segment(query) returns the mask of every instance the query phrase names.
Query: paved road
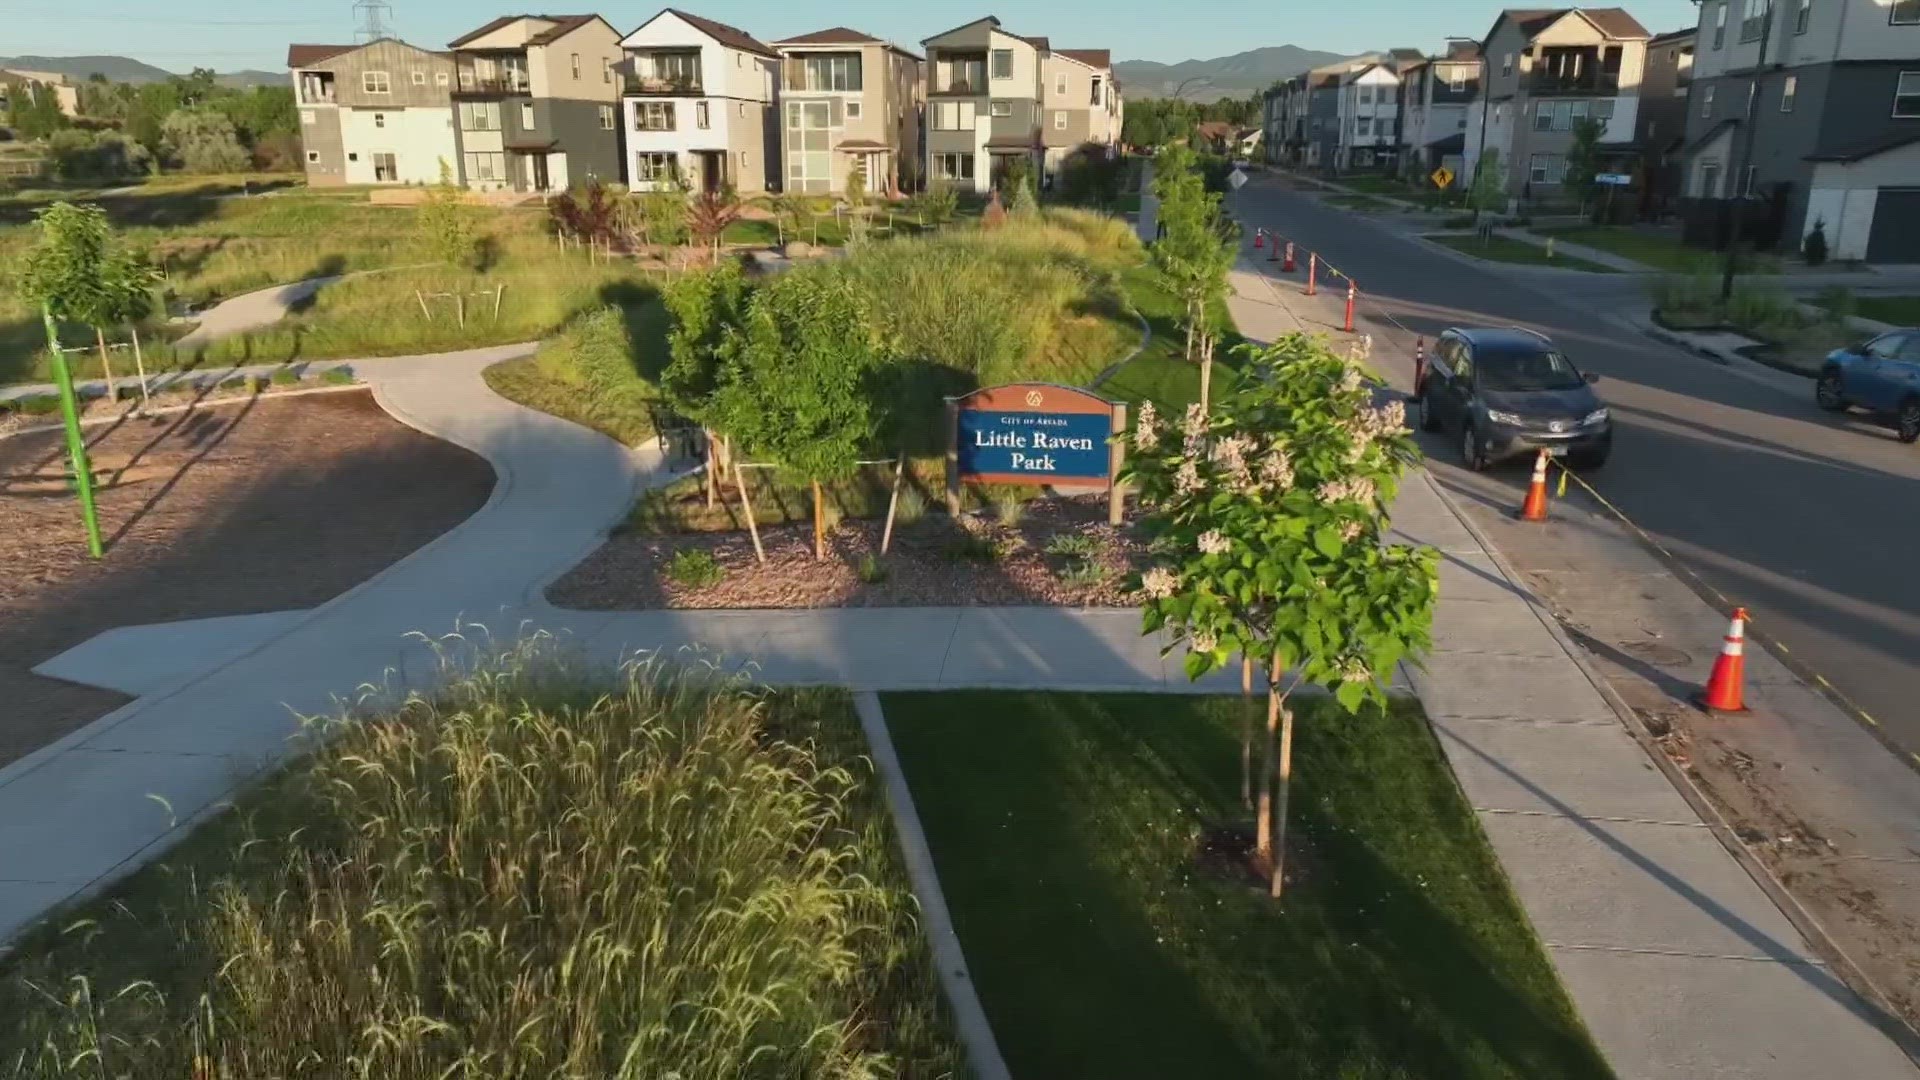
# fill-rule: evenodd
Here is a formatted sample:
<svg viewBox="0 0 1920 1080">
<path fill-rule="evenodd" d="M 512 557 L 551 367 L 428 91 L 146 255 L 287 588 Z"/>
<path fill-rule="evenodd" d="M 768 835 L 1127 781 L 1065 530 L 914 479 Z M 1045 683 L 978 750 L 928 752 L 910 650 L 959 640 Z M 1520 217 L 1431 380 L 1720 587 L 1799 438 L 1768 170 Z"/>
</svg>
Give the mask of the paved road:
<svg viewBox="0 0 1920 1080">
<path fill-rule="evenodd" d="M 1549 333 L 1582 368 L 1604 376 L 1599 388 L 1614 412 L 1618 435 L 1612 463 L 1590 478 L 1596 488 L 1715 588 L 1751 609 L 1758 624 L 1870 712 L 1905 750 L 1920 754 L 1920 578 L 1913 555 L 1920 538 L 1920 448 L 1897 444 L 1890 432 L 1857 418 L 1839 419 L 1815 410 L 1808 383 L 1790 376 L 1748 379 L 1650 340 L 1609 316 L 1635 286 L 1606 276 L 1493 270 L 1452 258 L 1405 236 L 1405 223 L 1343 212 L 1267 180 L 1248 185 L 1235 198 L 1235 211 L 1246 223 L 1266 226 L 1325 256 L 1356 279 L 1367 297 L 1361 320 L 1383 310 L 1429 340 L 1449 324 L 1522 325 Z M 1451 487 L 1513 506 L 1525 474 L 1516 468 L 1480 478 L 1456 468 L 1458 452 L 1432 443 L 1440 478 Z M 1375 365 L 1402 387 L 1411 387 L 1412 362 L 1383 320 L 1375 325 Z"/>
</svg>

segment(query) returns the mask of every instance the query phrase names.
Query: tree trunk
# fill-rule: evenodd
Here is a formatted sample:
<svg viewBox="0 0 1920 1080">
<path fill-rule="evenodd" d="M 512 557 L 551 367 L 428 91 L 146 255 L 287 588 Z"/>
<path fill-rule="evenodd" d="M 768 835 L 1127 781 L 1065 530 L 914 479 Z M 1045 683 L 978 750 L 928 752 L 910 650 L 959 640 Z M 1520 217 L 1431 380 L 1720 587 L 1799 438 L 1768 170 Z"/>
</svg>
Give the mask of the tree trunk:
<svg viewBox="0 0 1920 1080">
<path fill-rule="evenodd" d="M 137 326 L 130 326 L 129 329 L 141 391 L 143 410 L 151 407 L 148 380 L 144 367 L 142 351 Z"/>
<path fill-rule="evenodd" d="M 117 388 L 111 367 L 107 345 L 104 338 L 104 331 L 96 326 L 96 341 L 103 368 L 103 372 L 107 387 L 107 399 L 109 403 L 117 403 Z"/>
<path fill-rule="evenodd" d="M 708 509 L 714 508 L 717 504 L 720 479 L 719 470 L 719 459 L 715 449 L 716 440 L 712 429 L 704 429 L 706 452 L 706 504 Z"/>
<path fill-rule="evenodd" d="M 1211 335 L 1209 331 L 1204 330 L 1200 331 L 1201 378 L 1200 399 L 1203 415 L 1208 414 L 1210 407 L 1210 389 L 1213 352 Z"/>
<path fill-rule="evenodd" d="M 816 479 L 812 484 L 812 491 L 814 506 L 814 541 L 816 561 L 824 561 L 826 557 L 825 544 L 824 503 L 822 487 Z"/>
<path fill-rule="evenodd" d="M 1277 653 L 1272 662 L 1269 680 L 1265 751 L 1256 808 L 1256 852 L 1260 859 L 1270 865 L 1277 863 L 1272 845 L 1273 791 L 1277 765 L 1280 701 L 1277 691 L 1280 675 L 1280 661 Z"/>
<path fill-rule="evenodd" d="M 1275 835 L 1272 846 L 1273 852 L 1270 896 L 1277 900 L 1282 897 L 1284 886 L 1285 844 L 1291 769 L 1291 753 L 1294 719 L 1291 710 L 1285 708 L 1277 683 L 1278 679 L 1276 670 L 1275 683 L 1270 689 L 1270 725 L 1272 713 L 1276 711 L 1280 714 L 1281 729 L 1279 751 L 1277 809 L 1274 817 Z"/>
<path fill-rule="evenodd" d="M 1243 691 L 1240 795 L 1243 807 L 1251 808 L 1253 804 L 1252 791 L 1252 755 L 1255 726 L 1252 693 L 1253 666 L 1251 656 L 1243 652 L 1242 663 L 1242 685 Z"/>
</svg>

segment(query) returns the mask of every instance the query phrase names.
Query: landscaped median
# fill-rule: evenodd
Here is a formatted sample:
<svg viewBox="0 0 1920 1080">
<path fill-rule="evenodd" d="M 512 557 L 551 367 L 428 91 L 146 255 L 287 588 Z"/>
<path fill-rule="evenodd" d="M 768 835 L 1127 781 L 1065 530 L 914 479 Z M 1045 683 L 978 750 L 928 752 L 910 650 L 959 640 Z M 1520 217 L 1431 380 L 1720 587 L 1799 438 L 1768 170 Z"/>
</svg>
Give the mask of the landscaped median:
<svg viewBox="0 0 1920 1080">
<path fill-rule="evenodd" d="M 641 665 L 613 674 L 575 669 L 562 657 L 529 645 L 426 700 L 324 728 L 330 739 L 192 835 L 168 857 L 20 942 L 0 972 L 0 1071 L 30 1077 L 529 1077 L 958 1078 L 966 1069 L 931 970 L 930 956 L 848 694 L 835 691 L 768 693 L 691 666 Z"/>
<path fill-rule="evenodd" d="M 1550 267 L 1596 273 L 1615 273 L 1610 267 L 1561 253 L 1551 253 L 1543 246 L 1495 234 L 1486 236 L 1471 234 L 1430 234 L 1423 237 L 1427 241 L 1478 259 L 1522 265 Z"/>
<path fill-rule="evenodd" d="M 1238 791 L 1240 727 L 1257 704 L 1239 698 L 979 692 L 883 695 L 882 702 L 976 987 L 1013 1075 L 1050 1078 L 1351 1077 L 1573 1078 L 1611 1075 L 1569 1004 L 1416 705 L 1408 700 L 1349 716 L 1328 700 L 1298 704 L 1288 899 L 1276 905 L 1244 855 L 1253 820 Z"/>
</svg>

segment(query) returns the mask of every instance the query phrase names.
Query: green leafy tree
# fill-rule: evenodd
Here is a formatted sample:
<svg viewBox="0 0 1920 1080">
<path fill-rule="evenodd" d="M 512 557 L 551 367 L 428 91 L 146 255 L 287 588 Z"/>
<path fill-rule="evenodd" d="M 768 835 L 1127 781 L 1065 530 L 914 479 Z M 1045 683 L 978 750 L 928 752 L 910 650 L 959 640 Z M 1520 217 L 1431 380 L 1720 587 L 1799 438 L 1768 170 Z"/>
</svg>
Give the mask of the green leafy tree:
<svg viewBox="0 0 1920 1080">
<path fill-rule="evenodd" d="M 429 190 L 416 218 L 416 228 L 421 246 L 434 261 L 456 267 L 471 268 L 478 250 L 478 224 L 473 208 L 465 202 L 464 194 L 454 181 L 450 164 L 443 159 L 440 163 L 439 183 Z"/>
<path fill-rule="evenodd" d="M 688 223 L 689 203 L 685 193 L 677 190 L 647 192 L 639 198 L 639 220 L 644 242 L 670 247 L 687 243 L 690 236 Z"/>
<path fill-rule="evenodd" d="M 926 190 L 915 197 L 912 204 L 914 212 L 923 226 L 940 226 L 953 219 L 958 207 L 958 195 L 953 185 L 942 179 L 935 179 L 928 184 Z"/>
<path fill-rule="evenodd" d="M 183 107 L 179 85 L 173 79 L 168 81 L 145 84 L 133 89 L 127 108 L 123 128 L 129 136 L 146 147 L 157 159 L 167 153 L 164 126 L 167 119 Z"/>
<path fill-rule="evenodd" d="M 104 328 L 117 323 L 120 282 L 117 277 L 111 227 L 104 209 L 96 206 L 78 206 L 62 202 L 39 215 L 40 241 L 28 254 L 21 284 L 26 295 L 44 304 L 58 321 L 88 326 L 94 330 L 110 398 L 114 396 L 115 382 L 104 337 Z"/>
<path fill-rule="evenodd" d="M 748 294 L 748 283 L 738 263 L 724 262 L 712 268 L 688 273 L 669 281 L 662 298 L 671 320 L 668 336 L 669 359 L 658 380 L 662 398 L 675 413 L 710 426 L 714 425 L 713 396 L 720 384 L 724 355 L 729 333 L 742 322 Z"/>
<path fill-rule="evenodd" d="M 1596 177 L 1600 171 L 1601 159 L 1600 141 L 1604 131 L 1604 122 L 1588 117 L 1575 121 L 1572 130 L 1572 140 L 1568 150 L 1566 171 L 1563 180 L 1565 191 L 1577 199 L 1583 209 L 1592 195 Z"/>
<path fill-rule="evenodd" d="M 821 483 L 850 477 L 877 433 L 881 419 L 873 408 L 870 381 L 893 355 L 860 293 L 839 275 L 794 270 L 752 290 L 740 325 L 728 331 L 719 383 L 711 405 L 717 426 L 749 457 L 773 463 L 790 476 L 811 482 L 814 503 L 816 560 L 825 560 L 825 509 Z"/>
<path fill-rule="evenodd" d="M 801 232 L 802 222 L 811 214 L 811 206 L 806 196 L 798 192 L 787 191 L 770 196 L 770 206 L 775 220 L 779 243 L 784 247 L 791 237 L 797 238 Z"/>
<path fill-rule="evenodd" d="M 196 173 L 242 172 L 250 164 L 250 156 L 240 142 L 232 121 L 221 112 L 210 109 L 185 109 L 168 115 L 161 124 L 162 140 L 168 156 L 179 163 L 185 171 Z"/>
<path fill-rule="evenodd" d="M 27 140 L 38 140 L 47 138 L 56 132 L 71 126 L 71 121 L 60 109 L 55 91 L 44 84 L 25 80 L 10 80 L 8 97 L 9 109 L 9 123 L 18 137 Z"/>
<path fill-rule="evenodd" d="M 1221 213 L 1220 196 L 1208 190 L 1194 153 L 1181 144 L 1171 144 L 1156 155 L 1154 177 L 1162 234 L 1149 248 L 1153 264 L 1184 306 L 1187 335 L 1185 356 L 1202 364 L 1201 402 L 1204 411 L 1210 397 L 1213 356 L 1218 337 L 1214 315 L 1226 292 L 1226 279 L 1238 249 L 1231 224 Z"/>
<path fill-rule="evenodd" d="M 1505 173 L 1498 148 L 1490 148 L 1485 150 L 1476 164 L 1475 175 L 1467 197 L 1469 205 L 1476 214 L 1495 211 L 1504 207 L 1506 198 Z"/>
<path fill-rule="evenodd" d="M 1294 334 L 1255 352 L 1211 414 L 1191 405 L 1182 424 L 1169 430 L 1147 405 L 1137 415 L 1124 476 L 1147 510 L 1146 525 L 1164 555 L 1131 582 L 1144 598 L 1144 631 L 1171 633 L 1172 648 L 1186 648 L 1185 670 L 1191 680 L 1226 666 L 1239 654 L 1264 671 L 1267 696 L 1265 754 L 1257 801 L 1256 854 L 1271 870 L 1271 895 L 1283 895 L 1293 718 L 1286 700 L 1303 685 L 1323 686 L 1347 712 L 1386 703 L 1385 683 L 1397 664 L 1428 649 L 1438 570 L 1434 551 L 1384 543 L 1397 482 L 1418 457 L 1399 402 L 1376 409 L 1368 375 L 1319 340 Z"/>
<path fill-rule="evenodd" d="M 150 405 L 150 395 L 139 333 L 139 325 L 153 317 L 158 308 L 154 293 L 162 279 L 162 274 L 138 253 L 126 248 L 115 248 L 109 252 L 102 270 L 103 297 L 99 313 L 105 324 L 126 328 L 132 347 L 143 407 Z"/>
</svg>

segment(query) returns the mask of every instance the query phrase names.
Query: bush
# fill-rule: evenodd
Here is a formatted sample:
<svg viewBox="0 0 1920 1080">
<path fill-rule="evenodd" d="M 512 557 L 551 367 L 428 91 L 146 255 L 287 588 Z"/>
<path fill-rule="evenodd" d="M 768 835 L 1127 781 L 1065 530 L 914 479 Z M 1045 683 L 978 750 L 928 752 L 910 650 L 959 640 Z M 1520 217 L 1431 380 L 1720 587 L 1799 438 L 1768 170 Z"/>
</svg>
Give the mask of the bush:
<svg viewBox="0 0 1920 1080">
<path fill-rule="evenodd" d="M 944 548 L 943 555 L 950 562 L 966 562 L 989 563 L 996 561 L 1000 556 L 1000 550 L 997 544 L 989 538 L 968 533 L 964 533 L 953 538 Z"/>
<path fill-rule="evenodd" d="M 1736 287 L 1726 306 L 1727 319 L 1736 327 L 1755 330 L 1780 327 L 1797 327 L 1803 321 L 1795 303 L 1782 289 L 1769 285 L 1741 284 Z"/>
<path fill-rule="evenodd" d="M 334 386 L 342 386 L 355 384 L 356 380 L 351 370 L 344 367 L 333 367 L 321 373 L 319 380 L 323 385 Z"/>
<path fill-rule="evenodd" d="M 927 511 L 927 503 L 925 498 L 915 486 L 907 485 L 901 491 L 895 509 L 895 520 L 897 525 L 902 526 L 910 525 L 922 519 Z"/>
<path fill-rule="evenodd" d="M 1851 290 L 1844 286 L 1835 285 L 1823 288 L 1816 297 L 1814 303 L 1825 311 L 1827 319 L 1843 328 L 1848 328 L 1850 319 L 1857 314 L 1858 306 L 1857 299 Z"/>
<path fill-rule="evenodd" d="M 724 571 L 710 552 L 704 549 L 681 549 L 674 552 L 670 560 L 668 571 L 669 579 L 686 588 L 702 588 L 718 583 L 724 576 Z"/>
<path fill-rule="evenodd" d="M 284 368 L 274 372 L 271 377 L 272 384 L 276 386 L 285 387 L 297 385 L 301 380 L 299 373 L 289 368 Z"/>
<path fill-rule="evenodd" d="M 535 367 L 549 379 L 577 388 L 600 412 L 614 414 L 645 412 L 655 395 L 654 387 L 639 372 L 637 347 L 630 338 L 626 318 L 620 307 L 605 305 L 577 317 L 558 337 L 545 342 L 535 355 Z"/>
<path fill-rule="evenodd" d="M 35 416 L 51 415 L 60 411 L 60 399 L 53 395 L 42 395 L 15 399 L 14 405 L 22 415 Z"/>
<path fill-rule="evenodd" d="M 1808 266 L 1821 266 L 1829 259 L 1829 246 L 1824 231 L 1824 222 L 1817 220 L 1803 242 L 1803 257 Z"/>
<path fill-rule="evenodd" d="M 1054 537 L 1049 541 L 1044 550 L 1049 555 L 1065 559 L 1086 561 L 1097 557 L 1103 546 L 1098 538 L 1085 534 L 1062 534 Z"/>
<path fill-rule="evenodd" d="M 966 1068 L 944 1022 L 910 893 L 899 884 L 888 828 L 844 693 L 767 693 L 702 671 L 639 663 L 618 676 L 511 658 L 388 714 L 332 725 L 307 759 L 227 816 L 85 922 L 13 957 L 0 996 L 0 1056 L 11 1075 L 189 1077 L 363 1076 L 399 1080 L 468 1075 L 507 1077 L 848 1077 L 961 1075 Z"/>
<path fill-rule="evenodd" d="M 1687 276 L 1664 276 L 1655 281 L 1650 289 L 1655 308 L 1662 316 L 1672 320 L 1698 323 L 1717 322 L 1721 318 L 1718 283 L 1711 273 L 1703 271 Z"/>
<path fill-rule="evenodd" d="M 856 569 L 857 575 L 862 582 L 868 584 L 877 584 L 886 580 L 887 574 L 887 569 L 874 553 L 868 551 L 861 559 Z"/>
</svg>

